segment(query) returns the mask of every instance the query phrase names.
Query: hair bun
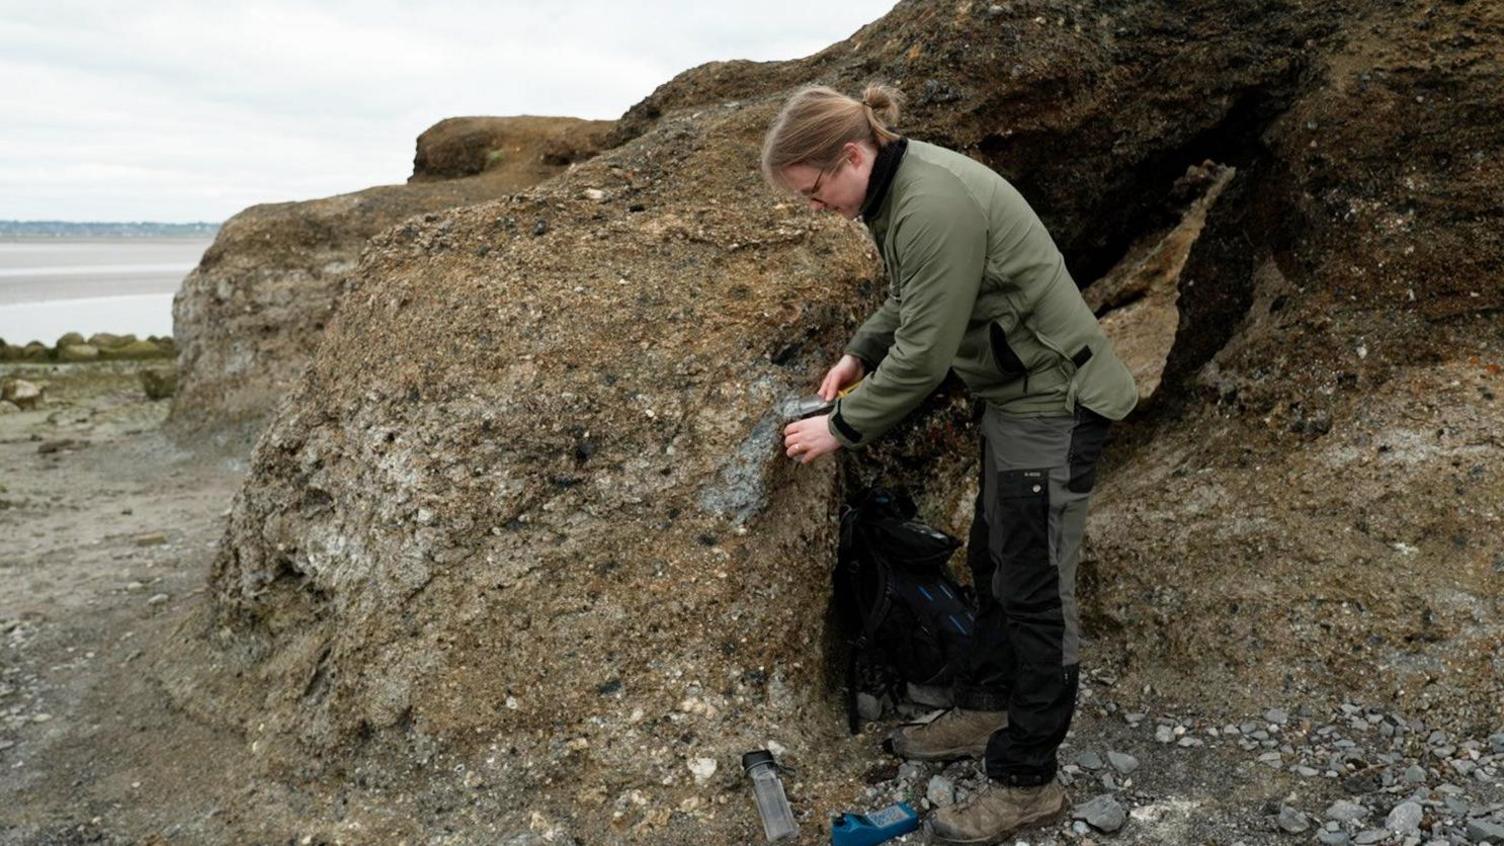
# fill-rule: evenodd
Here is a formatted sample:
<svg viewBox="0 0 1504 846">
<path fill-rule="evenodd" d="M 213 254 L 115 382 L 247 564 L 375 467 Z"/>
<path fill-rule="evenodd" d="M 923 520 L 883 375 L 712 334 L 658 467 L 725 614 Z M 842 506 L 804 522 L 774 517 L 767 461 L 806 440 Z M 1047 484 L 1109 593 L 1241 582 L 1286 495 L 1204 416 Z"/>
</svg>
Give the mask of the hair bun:
<svg viewBox="0 0 1504 846">
<path fill-rule="evenodd" d="M 896 123 L 899 113 L 898 103 L 900 98 L 897 90 L 889 86 L 880 84 L 871 84 L 864 89 L 861 99 L 862 104 L 871 110 L 876 118 L 886 127 Z"/>
</svg>

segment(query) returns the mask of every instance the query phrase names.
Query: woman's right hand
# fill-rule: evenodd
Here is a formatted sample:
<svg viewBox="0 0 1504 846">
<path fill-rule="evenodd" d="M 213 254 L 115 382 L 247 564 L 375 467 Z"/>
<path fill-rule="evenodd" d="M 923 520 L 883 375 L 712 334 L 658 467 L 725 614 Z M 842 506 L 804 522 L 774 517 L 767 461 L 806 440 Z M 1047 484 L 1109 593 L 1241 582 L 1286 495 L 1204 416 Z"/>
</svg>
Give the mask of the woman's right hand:
<svg viewBox="0 0 1504 846">
<path fill-rule="evenodd" d="M 827 373 L 822 381 L 818 393 L 821 398 L 827 402 L 835 400 L 842 389 L 863 377 L 864 373 L 864 367 L 860 359 L 850 354 L 845 354 Z"/>
</svg>

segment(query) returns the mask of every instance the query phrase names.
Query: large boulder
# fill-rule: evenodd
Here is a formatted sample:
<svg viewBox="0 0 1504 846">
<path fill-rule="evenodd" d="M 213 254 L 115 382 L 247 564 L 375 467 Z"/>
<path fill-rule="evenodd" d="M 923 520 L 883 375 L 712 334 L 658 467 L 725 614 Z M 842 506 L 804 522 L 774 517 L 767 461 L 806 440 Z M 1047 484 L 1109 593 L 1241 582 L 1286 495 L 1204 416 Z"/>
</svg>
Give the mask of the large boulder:
<svg viewBox="0 0 1504 846">
<path fill-rule="evenodd" d="M 505 196 L 556 174 L 569 164 L 557 154 L 563 148 L 573 151 L 571 160 L 591 156 L 610 123 L 566 118 L 465 118 L 484 127 L 482 134 L 419 144 L 420 167 L 426 149 L 440 148 L 443 162 L 500 149 L 507 155 L 483 169 L 416 170 L 413 184 L 384 186 L 317 200 L 252 206 L 229 219 L 174 298 L 174 336 L 178 345 L 181 386 L 174 399 L 170 422 L 177 433 L 239 429 L 254 432 L 306 365 L 368 238 L 408 217 Z M 423 138 L 446 135 L 445 122 L 424 133 Z"/>
<path fill-rule="evenodd" d="M 98 360 L 100 356 L 100 350 L 92 345 L 81 343 L 61 345 L 57 348 L 57 359 L 62 362 L 85 362 Z"/>
<path fill-rule="evenodd" d="M 530 184 L 541 181 L 556 173 L 558 168 L 596 155 L 613 123 L 607 121 L 583 121 L 544 117 L 520 116 L 516 117 L 458 117 L 443 119 L 418 137 L 411 182 L 451 179 L 487 172 L 509 172 L 515 182 Z"/>
<path fill-rule="evenodd" d="M 44 386 L 19 378 L 9 378 L 0 383 L 0 398 L 15 405 L 20 410 L 34 409 L 37 405 L 43 401 L 44 391 Z"/>
<path fill-rule="evenodd" d="M 1498 430 L 1498 234 L 1489 228 L 1504 132 L 1489 106 L 1500 83 L 1498 9 L 1475 2 L 1397 13 L 1391 4 L 1040 3 L 905 3 L 843 43 L 797 63 L 718 65 L 685 73 L 632 112 L 620 146 L 520 195 L 415 219 L 372 240 L 311 362 L 259 442 L 212 569 L 212 605 L 186 627 L 182 652 L 157 657 L 155 671 L 187 712 L 244 727 L 252 767 L 360 812 L 363 837 L 421 837 L 425 818 L 459 831 L 597 843 L 747 842 L 758 835 L 735 771 L 738 754 L 776 740 L 802 765 L 795 792 L 811 823 L 856 801 L 876 743 L 842 736 L 838 636 L 825 619 L 834 514 L 847 484 L 882 473 L 917 481 L 928 516 L 953 528 L 965 513 L 973 436 L 959 401 L 945 400 L 867 455 L 794 468 L 776 451 L 777 401 L 809 388 L 883 290 L 861 228 L 812 214 L 767 192 L 755 172 L 758 140 L 790 86 L 814 78 L 851 90 L 874 76 L 899 82 L 912 96 L 904 132 L 957 145 L 1010 174 L 1048 219 L 1080 281 L 1133 274 L 1121 261 L 1162 249 L 1140 291 L 1163 363 L 1158 394 L 1117 436 L 1100 486 L 1081 581 L 1090 662 L 1117 664 L 1127 699 L 1149 682 L 1165 700 L 1242 714 L 1269 698 L 1380 697 L 1432 708 L 1427 720 L 1468 719 L 1498 700 L 1497 503 L 1504 480 L 1488 451 Z M 1236 168 L 1213 205 L 1187 206 L 1179 177 L 1209 156 Z"/>
</svg>

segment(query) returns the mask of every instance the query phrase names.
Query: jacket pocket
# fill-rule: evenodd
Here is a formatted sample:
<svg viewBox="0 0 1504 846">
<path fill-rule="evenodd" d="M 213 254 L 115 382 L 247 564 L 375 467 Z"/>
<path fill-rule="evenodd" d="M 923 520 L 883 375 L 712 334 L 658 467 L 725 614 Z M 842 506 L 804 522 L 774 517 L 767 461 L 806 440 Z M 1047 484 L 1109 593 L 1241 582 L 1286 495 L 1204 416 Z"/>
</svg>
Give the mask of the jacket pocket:
<svg viewBox="0 0 1504 846">
<path fill-rule="evenodd" d="M 1026 376 L 1028 369 L 1022 360 L 1009 343 L 1005 332 L 997 320 L 989 322 L 989 343 L 997 368 L 1004 377 L 1005 383 Z"/>
</svg>

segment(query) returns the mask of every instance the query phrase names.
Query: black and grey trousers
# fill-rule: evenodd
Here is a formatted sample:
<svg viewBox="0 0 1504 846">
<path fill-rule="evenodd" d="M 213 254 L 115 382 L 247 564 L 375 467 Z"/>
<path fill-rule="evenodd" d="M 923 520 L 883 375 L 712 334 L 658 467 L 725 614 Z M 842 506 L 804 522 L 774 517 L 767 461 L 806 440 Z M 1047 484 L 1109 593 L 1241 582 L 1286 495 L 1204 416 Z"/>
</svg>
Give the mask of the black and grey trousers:
<svg viewBox="0 0 1504 846">
<path fill-rule="evenodd" d="M 1052 780 L 1056 771 L 1056 750 L 1065 737 L 1073 715 L 1077 696 L 1080 634 L 1075 579 L 1089 500 L 1110 420 L 1080 406 L 1073 415 L 1034 417 L 1009 416 L 988 407 L 982 417 L 981 483 L 968 545 L 968 564 L 977 589 L 979 612 L 971 651 L 958 674 L 954 692 L 957 707 L 1008 711 L 1009 725 L 991 735 L 985 759 L 987 773 L 993 779 L 1016 785 L 1038 785 Z"/>
</svg>

